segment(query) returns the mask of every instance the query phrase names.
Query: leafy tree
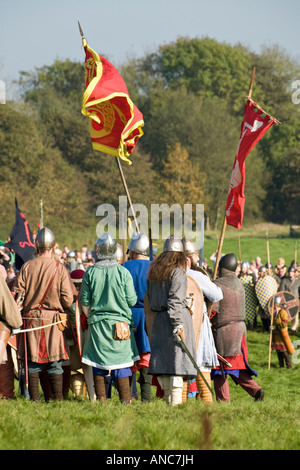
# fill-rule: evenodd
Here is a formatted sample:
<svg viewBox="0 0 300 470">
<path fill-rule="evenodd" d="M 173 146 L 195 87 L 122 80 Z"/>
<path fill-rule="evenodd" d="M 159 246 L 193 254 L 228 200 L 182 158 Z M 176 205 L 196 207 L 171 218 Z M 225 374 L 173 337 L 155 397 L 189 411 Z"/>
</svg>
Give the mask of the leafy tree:
<svg viewBox="0 0 300 470">
<path fill-rule="evenodd" d="M 0 107 L 0 162 L 2 170 L 3 182 L 0 189 L 2 204 L 0 208 L 0 215 L 7 217 L 7 209 L 17 196 L 21 209 L 28 215 L 28 219 L 33 218 L 33 227 L 38 218 L 38 207 L 40 199 L 43 199 L 45 207 L 45 215 L 51 223 L 58 225 L 71 222 L 76 224 L 78 220 L 86 218 L 87 204 L 88 200 L 86 183 L 79 172 L 64 160 L 59 150 L 45 147 L 43 140 L 38 128 L 39 122 L 37 115 L 28 105 L 8 104 Z M 10 220 L 11 224 L 15 215 L 13 209 Z"/>
<path fill-rule="evenodd" d="M 264 48 L 259 55 L 240 45 L 232 46 L 206 37 L 199 39 L 179 38 L 176 42 L 158 47 L 157 51 L 142 58 L 129 60 L 120 67 L 131 97 L 143 114 L 145 123 L 144 134 L 133 153 L 133 165 L 122 165 L 133 203 L 160 203 L 163 199 L 172 202 L 177 197 L 176 190 L 180 188 L 180 199 L 186 200 L 184 173 L 188 174 L 198 204 L 200 198 L 205 204 L 205 213 L 213 227 L 220 223 L 225 206 L 232 167 L 237 146 L 245 101 L 250 81 L 252 66 L 257 66 L 252 98 L 282 123 L 273 126 L 246 159 L 246 199 L 244 223 L 263 218 L 276 222 L 298 223 L 297 208 L 299 204 L 298 184 L 300 108 L 291 102 L 291 82 L 299 78 L 300 66 L 278 47 Z M 13 203 L 16 194 L 30 212 L 37 210 L 40 198 L 44 199 L 45 211 L 51 221 L 62 225 L 85 224 L 87 215 L 93 218 L 97 206 L 103 202 L 110 202 L 118 206 L 118 197 L 125 193 L 114 157 L 93 151 L 89 137 L 88 119 L 81 114 L 81 103 L 84 90 L 84 63 L 57 60 L 51 65 L 46 65 L 31 72 L 22 72 L 19 85 L 23 102 L 8 103 L 0 108 L 0 162 L 2 170 L 1 201 L 0 215 Z M 176 171 L 170 155 L 176 153 Z"/>
<path fill-rule="evenodd" d="M 161 186 L 161 192 L 162 196 L 168 204 L 178 203 L 182 206 L 185 204 L 191 204 L 204 203 L 206 199 L 205 194 L 205 189 L 206 177 L 205 173 L 200 170 L 199 164 L 195 163 L 193 164 L 189 157 L 187 150 L 181 146 L 181 144 L 177 142 L 169 152 L 162 171 Z"/>
</svg>

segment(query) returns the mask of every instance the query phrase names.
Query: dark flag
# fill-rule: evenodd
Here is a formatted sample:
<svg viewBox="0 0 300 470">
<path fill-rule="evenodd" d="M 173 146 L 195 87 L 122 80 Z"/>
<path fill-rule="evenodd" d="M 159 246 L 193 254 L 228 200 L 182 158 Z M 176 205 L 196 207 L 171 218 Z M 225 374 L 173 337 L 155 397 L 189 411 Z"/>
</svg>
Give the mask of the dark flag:
<svg viewBox="0 0 300 470">
<path fill-rule="evenodd" d="M 10 235 L 10 241 L 4 244 L 6 247 L 14 251 L 15 255 L 15 266 L 18 271 L 24 263 L 29 260 L 32 259 L 35 252 L 35 245 L 33 240 L 33 236 L 28 223 L 24 215 L 18 207 L 17 199 L 15 199 L 16 209 L 16 220 Z"/>
</svg>

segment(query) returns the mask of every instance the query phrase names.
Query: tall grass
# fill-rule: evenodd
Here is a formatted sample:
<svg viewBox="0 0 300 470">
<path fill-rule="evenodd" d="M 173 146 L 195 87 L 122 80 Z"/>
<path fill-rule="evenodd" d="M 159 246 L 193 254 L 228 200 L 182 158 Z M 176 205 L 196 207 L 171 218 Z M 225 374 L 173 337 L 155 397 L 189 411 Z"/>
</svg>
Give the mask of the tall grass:
<svg viewBox="0 0 300 470">
<path fill-rule="evenodd" d="M 147 450 L 300 450 L 300 399 L 299 395 L 300 367 L 297 363 L 297 353 L 291 370 L 279 368 L 277 357 L 272 351 L 270 369 L 268 369 L 269 334 L 262 331 L 260 321 L 256 331 L 247 333 L 249 363 L 258 373 L 257 381 L 265 390 L 265 398 L 263 402 L 256 402 L 243 390 L 230 381 L 231 402 L 206 405 L 201 400 L 191 399 L 177 407 L 168 407 L 164 401 L 155 397 L 155 387 L 152 388 L 152 403 L 142 403 L 138 400 L 129 405 L 121 405 L 114 390 L 111 399 L 105 404 L 97 402 L 93 403 L 85 398 L 74 398 L 70 392 L 69 399 L 63 402 L 44 403 L 43 398 L 39 404 L 33 403 L 17 394 L 17 398 L 7 402 L 0 400 L 0 449 L 7 450 Z"/>
</svg>

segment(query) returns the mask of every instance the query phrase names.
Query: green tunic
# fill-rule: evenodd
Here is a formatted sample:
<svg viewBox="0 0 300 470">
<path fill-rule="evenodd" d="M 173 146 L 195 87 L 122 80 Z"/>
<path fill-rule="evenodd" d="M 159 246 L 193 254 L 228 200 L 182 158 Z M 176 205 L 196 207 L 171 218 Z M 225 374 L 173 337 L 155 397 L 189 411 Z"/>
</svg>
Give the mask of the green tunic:
<svg viewBox="0 0 300 470">
<path fill-rule="evenodd" d="M 102 261 L 96 263 L 86 271 L 82 281 L 82 285 L 80 293 L 80 301 L 82 305 L 90 307 L 87 321 L 89 326 L 84 346 L 82 358 L 82 362 L 94 367 L 107 370 L 113 370 L 132 366 L 139 358 L 133 332 L 131 331 L 130 339 L 122 341 L 114 339 L 115 323 L 121 321 L 127 322 L 132 328 L 133 324 L 132 313 L 130 307 L 135 305 L 137 301 L 137 297 L 134 286 L 132 277 L 129 271 L 114 261 Z"/>
</svg>

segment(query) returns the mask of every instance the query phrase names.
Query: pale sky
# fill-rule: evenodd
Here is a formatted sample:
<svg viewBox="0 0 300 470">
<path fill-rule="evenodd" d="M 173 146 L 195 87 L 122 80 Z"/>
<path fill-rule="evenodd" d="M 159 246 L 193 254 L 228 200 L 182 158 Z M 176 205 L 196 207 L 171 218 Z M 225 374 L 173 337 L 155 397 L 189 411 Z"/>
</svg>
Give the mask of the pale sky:
<svg viewBox="0 0 300 470">
<path fill-rule="evenodd" d="M 0 79 L 6 83 L 8 96 L 12 80 L 19 79 L 19 70 L 32 71 L 44 65 L 52 65 L 55 59 L 69 59 L 77 61 L 85 61 L 77 22 L 79 19 L 89 45 L 100 54 L 108 58 L 116 67 L 129 57 L 139 57 L 156 50 L 158 46 L 174 41 L 180 36 L 194 38 L 207 36 L 232 45 L 240 43 L 259 53 L 262 46 L 278 45 L 300 62 L 299 34 L 300 4 L 299 0 L 253 0 L 249 1 L 235 0 L 138 0 L 107 0 L 103 2 L 99 0 L 53 0 L 49 1 L 25 0 L 0 1 Z"/>
</svg>

